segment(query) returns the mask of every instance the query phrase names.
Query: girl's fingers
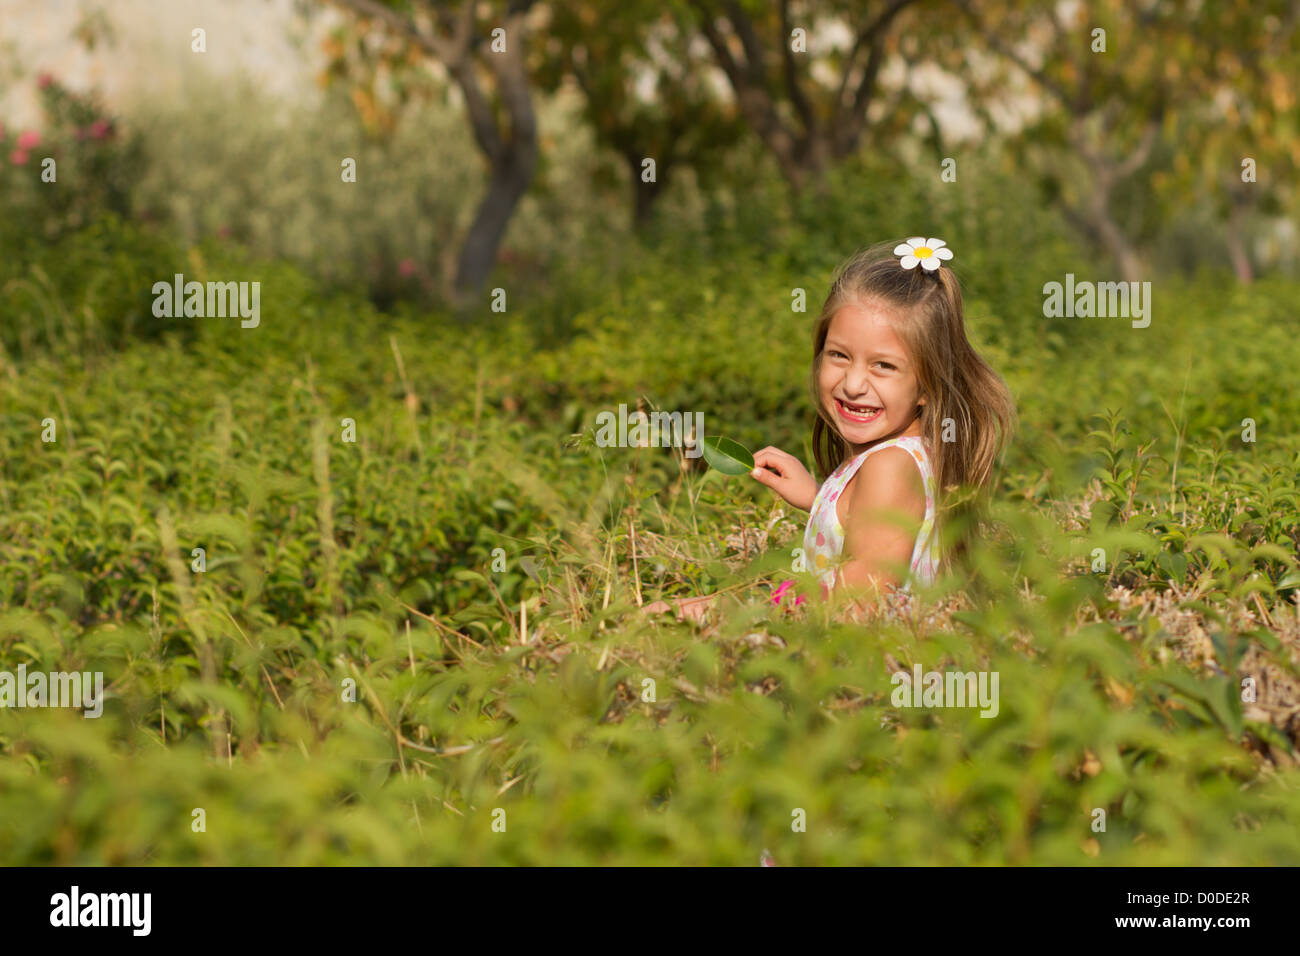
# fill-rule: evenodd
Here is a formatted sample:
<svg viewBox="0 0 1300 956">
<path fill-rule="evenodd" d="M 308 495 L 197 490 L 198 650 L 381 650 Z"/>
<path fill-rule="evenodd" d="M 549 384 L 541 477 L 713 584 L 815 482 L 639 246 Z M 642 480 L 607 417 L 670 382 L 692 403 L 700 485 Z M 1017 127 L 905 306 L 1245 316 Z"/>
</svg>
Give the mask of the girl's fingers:
<svg viewBox="0 0 1300 956">
<path fill-rule="evenodd" d="M 786 464 L 783 460 L 773 453 L 775 449 L 764 449 L 754 455 L 755 466 L 759 468 L 772 468 L 778 473 L 784 476 L 786 469 Z"/>
</svg>

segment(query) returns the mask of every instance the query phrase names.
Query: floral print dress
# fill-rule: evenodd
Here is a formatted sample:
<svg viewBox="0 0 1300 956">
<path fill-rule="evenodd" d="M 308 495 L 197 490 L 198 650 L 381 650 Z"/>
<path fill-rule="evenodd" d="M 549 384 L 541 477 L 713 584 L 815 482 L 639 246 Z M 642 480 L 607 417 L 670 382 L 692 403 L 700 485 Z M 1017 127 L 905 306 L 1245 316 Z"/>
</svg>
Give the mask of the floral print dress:
<svg viewBox="0 0 1300 956">
<path fill-rule="evenodd" d="M 919 436 L 903 436 L 877 445 L 842 463 L 823 483 L 814 501 L 805 532 L 804 549 L 808 569 L 820 579 L 824 592 L 829 592 L 835 581 L 835 566 L 843 551 L 845 532 L 838 519 L 836 505 L 840 496 L 868 455 L 887 447 L 896 445 L 905 448 L 917 464 L 923 477 L 925 492 L 925 514 L 912 551 L 909 574 L 901 589 L 908 592 L 913 579 L 929 584 L 937 577 L 938 561 L 933 532 L 935 523 L 935 479 L 925 441 Z"/>
</svg>

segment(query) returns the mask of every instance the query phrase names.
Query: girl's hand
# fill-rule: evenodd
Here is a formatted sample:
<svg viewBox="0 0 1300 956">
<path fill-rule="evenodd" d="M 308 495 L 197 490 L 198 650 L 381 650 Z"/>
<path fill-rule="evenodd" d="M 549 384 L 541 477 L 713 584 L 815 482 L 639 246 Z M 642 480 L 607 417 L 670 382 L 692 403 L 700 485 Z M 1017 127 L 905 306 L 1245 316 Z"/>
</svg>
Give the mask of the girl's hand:
<svg viewBox="0 0 1300 956">
<path fill-rule="evenodd" d="M 820 486 L 800 461 L 793 456 L 775 447 L 767 446 L 754 454 L 756 468 L 751 471 L 751 476 L 774 490 L 791 505 L 805 511 L 810 511 Z"/>
<path fill-rule="evenodd" d="M 671 610 L 675 612 L 679 620 L 690 619 L 699 621 L 703 620 L 704 616 L 713 606 L 717 598 L 716 594 L 688 598 L 674 599 L 672 606 L 663 600 L 654 602 L 641 608 L 641 613 L 645 614 L 665 612 Z"/>
</svg>

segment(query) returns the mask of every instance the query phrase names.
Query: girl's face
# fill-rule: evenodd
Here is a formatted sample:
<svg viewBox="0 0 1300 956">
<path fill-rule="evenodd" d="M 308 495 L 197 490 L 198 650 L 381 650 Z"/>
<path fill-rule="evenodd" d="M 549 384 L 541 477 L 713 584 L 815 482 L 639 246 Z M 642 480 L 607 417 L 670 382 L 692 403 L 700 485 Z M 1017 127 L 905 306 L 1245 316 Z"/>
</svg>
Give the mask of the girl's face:
<svg viewBox="0 0 1300 956">
<path fill-rule="evenodd" d="M 915 372 L 904 345 L 893 331 L 890 320 L 896 312 L 878 300 L 843 305 L 832 317 L 823 348 L 818 378 L 820 401 L 826 414 L 855 455 L 882 440 L 909 434 L 920 434 L 919 406 L 924 404 Z"/>
</svg>

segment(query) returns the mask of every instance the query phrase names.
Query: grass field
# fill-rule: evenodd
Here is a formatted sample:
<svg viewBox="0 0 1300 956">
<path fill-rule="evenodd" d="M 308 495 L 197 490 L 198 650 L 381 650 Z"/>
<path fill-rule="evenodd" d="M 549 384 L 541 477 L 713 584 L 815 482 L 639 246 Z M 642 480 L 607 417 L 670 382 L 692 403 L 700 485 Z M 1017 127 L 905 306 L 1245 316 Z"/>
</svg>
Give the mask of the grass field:
<svg viewBox="0 0 1300 956">
<path fill-rule="evenodd" d="M 68 709 L 0 709 L 0 858 L 15 864 L 756 864 L 764 848 L 781 864 L 1300 864 L 1300 644 L 1296 305 L 1300 284 L 1274 279 L 1239 288 L 1216 276 L 1156 281 L 1151 327 L 1104 319 L 1044 319 L 1040 288 L 1082 261 L 1066 244 L 980 217 L 973 205 L 950 211 L 972 340 L 1011 384 L 1021 417 L 969 575 L 939 583 L 915 616 L 897 610 L 858 624 L 813 603 L 786 612 L 768 603 L 768 588 L 791 573 L 804 518 L 748 478 L 725 478 L 673 449 L 596 447 L 595 416 L 622 403 L 704 413 L 707 432 L 807 455 L 809 332 L 832 268 L 862 230 L 850 221 L 783 224 L 758 243 L 695 240 L 627 254 L 618 269 L 579 261 L 549 292 L 512 290 L 508 311 L 473 317 L 377 313 L 360 299 L 322 290 L 288 265 L 247 261 L 221 245 L 176 249 L 117 225 L 13 258 L 0 360 L 0 670 L 103 671 L 107 698 L 99 720 Z M 261 280 L 261 326 L 242 330 L 237 319 L 153 320 L 144 289 L 173 275 Z M 892 706 L 891 672 L 914 667 L 998 672 L 999 714 Z M 701 624 L 639 614 L 653 599 L 722 592 L 721 612 Z M 791 311 L 793 288 L 807 289 L 808 313 Z"/>
</svg>

